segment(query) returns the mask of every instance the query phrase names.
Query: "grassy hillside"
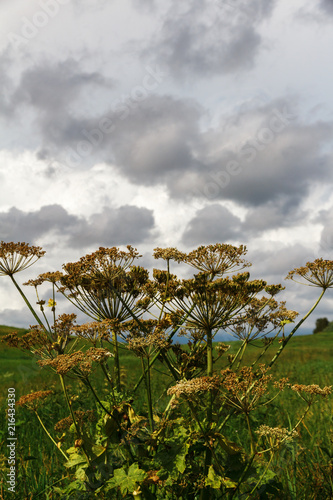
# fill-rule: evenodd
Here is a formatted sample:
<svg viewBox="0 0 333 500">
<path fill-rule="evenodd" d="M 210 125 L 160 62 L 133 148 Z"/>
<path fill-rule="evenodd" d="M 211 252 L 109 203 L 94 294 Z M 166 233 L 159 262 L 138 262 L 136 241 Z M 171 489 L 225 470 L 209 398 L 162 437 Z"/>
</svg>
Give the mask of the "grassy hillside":
<svg viewBox="0 0 333 500">
<path fill-rule="evenodd" d="M 289 446 L 277 464 L 278 478 L 283 484 L 283 497 L 287 500 L 310 500 L 331 498 L 327 485 L 331 472 L 330 458 L 333 454 L 331 444 L 333 397 L 321 400 L 308 411 L 306 422 L 299 427 L 300 442 Z M 58 435 L 54 432 L 54 424 L 63 418 L 68 417 L 68 409 L 63 399 L 58 377 L 48 370 L 40 368 L 29 354 L 10 347 L 1 342 L 1 337 L 13 331 L 23 334 L 26 330 L 0 325 L 0 383 L 4 390 L 0 398 L 0 499 L 7 498 L 2 496 L 3 491 L 1 481 L 6 482 L 6 468 L 1 466 L 6 463 L 8 453 L 5 429 L 7 425 L 5 417 L 7 387 L 15 387 L 16 399 L 32 391 L 53 389 L 55 394 L 51 402 L 46 401 L 39 411 L 40 415 L 48 430 L 54 436 Z M 59 500 L 59 495 L 50 492 L 52 483 L 59 485 L 59 478 L 63 477 L 63 460 L 61 455 L 55 452 L 53 443 L 46 436 L 35 416 L 26 408 L 18 408 L 16 418 L 17 434 L 19 438 L 17 450 L 17 496 L 13 496 L 14 500 L 19 499 L 47 498 L 51 500 Z M 309 384 L 318 384 L 322 387 L 333 384 L 333 379 L 331 367 L 333 355 L 333 336 L 330 331 L 314 335 L 298 336 L 291 339 L 272 371 L 278 378 L 286 376 L 294 383 Z M 304 402 L 295 392 L 287 391 L 268 407 L 259 408 L 253 416 L 257 426 L 262 422 L 273 427 L 278 426 L 289 428 L 289 424 L 297 422 L 304 410 Z M 161 393 L 161 388 L 173 382 L 163 373 L 166 369 L 157 363 L 152 372 L 152 391 L 154 408 L 159 412 L 163 411 L 169 399 Z M 131 352 L 121 348 L 120 364 L 124 384 L 130 389 L 137 380 L 140 369 L 140 360 Z M 77 397 L 81 408 L 92 409 L 95 405 L 83 387 L 68 380 L 70 384 L 69 391 Z M 233 441 L 241 445 L 248 438 L 240 419 L 235 421 L 226 429 Z M 251 364 L 260 352 L 261 342 L 257 341 L 249 347 L 245 362 Z M 135 404 L 139 414 L 144 414 L 145 408 L 144 388 L 141 384 Z M 274 344 L 260 361 L 264 363 L 269 362 L 281 344 L 276 340 Z M 94 378 L 95 386 L 99 394 L 108 394 L 108 389 L 102 381 Z M 230 342 L 230 354 L 235 353 L 239 346 L 239 341 Z M 70 435 L 64 445 L 64 450 L 71 445 Z M 222 368 L 223 362 L 215 368 Z M 259 498 L 274 498 L 265 496 Z"/>
<path fill-rule="evenodd" d="M 25 385 L 27 381 L 40 373 L 40 369 L 36 364 L 35 359 L 28 353 L 23 352 L 15 348 L 11 348 L 2 342 L 2 337 L 16 331 L 20 336 L 29 331 L 26 329 L 18 328 L 10 326 L 0 325 L 0 383 L 9 387 L 17 387 L 18 384 Z"/>
<path fill-rule="evenodd" d="M 18 332 L 19 334 L 23 334 L 27 332 L 29 330 L 20 328 L 10 326 L 2 325 L 0 325 L 0 337 L 6 335 L 7 335 L 13 332 Z"/>
</svg>

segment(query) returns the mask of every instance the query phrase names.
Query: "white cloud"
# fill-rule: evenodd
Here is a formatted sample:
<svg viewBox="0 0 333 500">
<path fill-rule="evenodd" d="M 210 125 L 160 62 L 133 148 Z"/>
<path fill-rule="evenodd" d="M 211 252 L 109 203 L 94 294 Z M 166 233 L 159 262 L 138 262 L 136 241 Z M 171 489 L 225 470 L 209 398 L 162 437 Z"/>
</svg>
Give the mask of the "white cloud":
<svg viewBox="0 0 333 500">
<path fill-rule="evenodd" d="M 181 2 L 156 0 L 74 1 L 58 0 L 2 1 L 0 8 L 0 69 L 3 76 L 0 83 L 0 228 L 3 238 L 33 239 L 47 248 L 47 256 L 30 271 L 34 275 L 49 269 L 59 269 L 62 263 L 73 260 L 103 244 L 136 242 L 147 266 L 157 265 L 149 255 L 155 246 L 178 246 L 187 251 L 201 242 L 214 242 L 222 239 L 247 244 L 254 264 L 253 272 L 280 281 L 290 268 L 314 259 L 321 251 L 331 256 L 332 224 L 332 144 L 333 102 L 330 81 L 332 34 L 329 28 L 332 19 L 330 1 L 322 0 L 315 5 L 309 0 L 265 0 L 222 2 L 215 0 Z M 10 310 L 18 326 L 27 320 L 17 296 L 1 278 L 0 289 L 3 321 L 10 322 Z M 306 310 L 314 296 L 305 286 L 301 292 L 291 287 L 287 294 L 293 301 L 300 293 L 299 307 Z"/>
</svg>

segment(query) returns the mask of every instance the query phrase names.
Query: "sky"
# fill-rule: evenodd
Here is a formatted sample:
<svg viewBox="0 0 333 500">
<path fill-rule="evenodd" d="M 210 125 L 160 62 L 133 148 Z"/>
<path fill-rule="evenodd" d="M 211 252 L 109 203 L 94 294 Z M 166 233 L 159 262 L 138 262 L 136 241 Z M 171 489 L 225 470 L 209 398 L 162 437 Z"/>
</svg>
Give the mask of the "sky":
<svg viewBox="0 0 333 500">
<path fill-rule="evenodd" d="M 35 266 L 16 276 L 20 284 L 46 271 L 60 270 L 63 263 L 75 261 L 100 247 L 134 245 L 143 256 L 138 263 L 151 269 L 162 265 L 151 257 L 154 247 L 176 247 L 185 252 L 216 242 L 247 246 L 251 277 L 286 286 L 279 298 L 302 315 L 313 305 L 321 290 L 283 280 L 289 271 L 319 257 L 333 260 L 333 171 L 332 166 L 333 96 L 332 91 L 333 1 L 329 0 L 191 0 L 185 2 L 167 0 L 0 0 L 0 240 L 23 241 L 46 249 L 46 255 Z M 35 322 L 6 276 L 0 278 L 0 323 L 24 327 Z M 310 333 L 318 316 L 333 320 L 333 294 L 329 289 L 319 307 L 303 326 Z M 70 312 L 69 305 L 59 299 L 59 312 Z M 24 290 L 34 303 L 31 289 Z"/>
</svg>

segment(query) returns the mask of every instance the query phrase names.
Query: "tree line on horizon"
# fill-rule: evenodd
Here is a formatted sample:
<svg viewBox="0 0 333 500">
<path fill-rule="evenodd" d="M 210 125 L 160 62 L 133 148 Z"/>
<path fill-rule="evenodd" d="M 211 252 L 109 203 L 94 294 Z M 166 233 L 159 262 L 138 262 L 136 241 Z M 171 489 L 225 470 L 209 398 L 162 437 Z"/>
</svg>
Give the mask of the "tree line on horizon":
<svg viewBox="0 0 333 500">
<path fill-rule="evenodd" d="M 323 318 L 318 318 L 316 321 L 316 325 L 314 331 L 313 329 L 313 334 L 320 333 L 327 329 L 330 325 L 331 328 L 329 329 L 333 330 L 333 322 L 327 321 L 329 320 L 325 317 Z"/>
</svg>

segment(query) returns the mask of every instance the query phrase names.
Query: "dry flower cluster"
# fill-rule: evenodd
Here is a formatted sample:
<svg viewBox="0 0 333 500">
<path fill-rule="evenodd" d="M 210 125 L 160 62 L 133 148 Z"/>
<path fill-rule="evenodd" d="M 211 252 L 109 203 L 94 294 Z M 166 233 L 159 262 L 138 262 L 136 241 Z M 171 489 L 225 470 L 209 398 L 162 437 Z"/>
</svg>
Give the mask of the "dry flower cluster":
<svg viewBox="0 0 333 500">
<path fill-rule="evenodd" d="M 291 441 L 295 438 L 298 437 L 298 433 L 295 429 L 291 431 L 287 429 L 277 427 L 273 428 L 266 425 L 261 425 L 258 430 L 254 431 L 260 436 L 264 436 L 269 438 L 274 441 L 274 445 L 283 442 L 287 442 Z"/>
<path fill-rule="evenodd" d="M 82 426 L 84 422 L 91 422 L 95 420 L 96 420 L 96 418 L 94 414 L 94 411 L 90 410 L 82 411 L 84 410 L 77 410 L 75 411 L 74 412 L 75 418 L 79 426 Z M 73 423 L 73 419 L 71 415 L 67 417 L 62 419 L 55 424 L 54 429 L 57 432 L 63 432 L 70 428 L 70 427 Z"/>
<path fill-rule="evenodd" d="M 37 260 L 45 254 L 41 247 L 31 246 L 23 242 L 13 243 L 14 242 L 7 243 L 1 240 L 0 247 L 0 276 L 6 275 L 10 276 L 27 268 L 34 264 Z"/>
<path fill-rule="evenodd" d="M 16 404 L 19 406 L 25 406 L 28 408 L 32 409 L 36 409 L 37 408 L 39 403 L 46 398 L 52 394 L 53 394 L 53 390 L 50 390 L 46 391 L 39 391 L 28 394 L 20 397 Z"/>
<path fill-rule="evenodd" d="M 252 410 L 271 403 L 285 387 L 290 387 L 305 401 L 308 410 L 317 396 L 327 397 L 332 388 L 313 385 L 290 384 L 286 377 L 274 382 L 268 371 L 293 335 L 322 297 L 288 335 L 284 337 L 284 325 L 295 321 L 297 312 L 287 309 L 285 302 L 277 302 L 274 297 L 285 288 L 278 284 L 269 285 L 263 280 L 250 280 L 250 274 L 243 269 L 251 265 L 244 259 L 247 247 L 222 244 L 202 246 L 186 254 L 175 248 L 154 248 L 154 258 L 165 260 L 166 270 L 154 269 L 150 279 L 147 269 L 132 264 L 140 255 L 130 244 L 126 250 L 102 247 L 76 262 L 64 264 L 62 272 L 46 272 L 24 284 L 35 288 L 39 310 L 38 316 L 14 279 L 14 274 L 30 266 L 45 253 L 41 248 L 21 243 L 0 242 L 0 276 L 8 274 L 38 323 L 26 335 L 10 334 L 3 339 L 8 345 L 31 351 L 41 367 L 49 367 L 58 373 L 70 414 L 55 425 L 55 431 L 63 432 L 73 424 L 75 453 L 79 454 L 78 475 L 95 474 L 91 463 L 97 464 L 95 453 L 102 453 L 105 464 L 128 475 L 131 468 L 145 479 L 125 493 L 141 496 L 141 489 L 153 487 L 178 486 L 179 496 L 209 500 L 216 485 L 227 494 L 233 488 L 241 494 L 242 484 L 248 466 L 257 455 Z M 333 287 L 333 261 L 318 259 L 288 273 L 289 280 L 299 276 L 324 291 Z M 95 399 L 100 418 L 94 435 L 88 436 L 88 425 L 82 430 L 83 424 L 94 419 L 95 411 L 73 410 L 79 404 L 78 395 L 69 398 L 65 377 L 80 379 Z M 175 384 L 166 391 L 170 397 L 165 411 L 157 414 L 152 387 L 154 363 L 158 359 Z M 120 351 L 127 348 L 141 358 L 142 375 L 130 394 L 123 388 Z M 255 434 L 269 440 L 271 452 L 297 435 L 297 431 L 261 425 Z M 248 444 L 240 447 L 226 438 L 228 420 L 241 413 L 250 434 Z M 94 320 L 77 326 L 75 313 L 56 316 L 57 303 L 55 291 L 60 292 L 79 310 Z M 45 431 L 66 459 L 61 447 L 63 435 L 56 444 L 37 414 L 38 404 L 54 392 L 40 391 L 21 397 L 17 404 L 34 410 Z M 212 345 L 214 337 L 221 328 L 241 340 L 239 349 L 228 355 L 229 344 Z M 172 474 L 167 481 L 160 480 L 156 473 L 165 453 L 175 457 Z M 105 399 L 95 390 L 91 373 L 96 367 L 102 371 L 109 391 Z M 136 415 L 132 404 L 136 390 L 143 380 L 146 399 L 143 415 Z M 180 279 L 170 272 L 170 261 L 194 268 L 196 272 L 190 279 Z M 267 366 L 258 363 L 282 332 L 282 343 Z M 246 366 L 244 354 L 251 341 L 261 351 L 251 366 Z M 231 455 L 240 460 L 234 472 L 237 484 L 225 476 Z M 46 283 L 52 285 L 52 298 L 39 297 L 39 287 Z M 175 334 L 187 337 L 188 343 L 186 347 L 171 341 Z M 118 487 L 116 473 L 109 484 L 111 496 Z M 186 411 L 180 415 L 178 405 L 181 399 Z M 219 358 L 223 369 L 217 372 L 216 362 Z M 255 491 L 263 476 L 258 476 L 257 486 L 250 493 Z M 93 346 L 86 350 L 86 341 Z M 271 331 L 275 337 L 266 338 Z M 52 326 L 48 320 L 48 315 L 52 317 Z M 44 311 L 45 303 L 51 310 Z M 112 357 L 112 368 L 107 364 Z M 149 461 L 148 471 L 143 469 Z"/>
<path fill-rule="evenodd" d="M 49 366 L 55 369 L 58 374 L 65 375 L 74 368 L 78 368 L 84 377 L 88 376 L 92 369 L 92 361 L 99 363 L 104 363 L 109 358 L 114 355 L 109 350 L 102 348 L 89 348 L 86 352 L 78 351 L 68 354 L 59 354 L 55 359 L 39 360 L 38 363 L 41 367 Z"/>
<path fill-rule="evenodd" d="M 211 391 L 218 389 L 221 384 L 221 379 L 217 376 L 209 377 L 205 376 L 186 380 L 182 380 L 178 382 L 175 386 L 171 387 L 167 390 L 168 395 L 175 395 L 176 397 L 183 396 L 192 396 L 197 393 Z"/>
<path fill-rule="evenodd" d="M 320 388 L 319 386 L 314 384 L 310 385 L 295 384 L 291 386 L 292 390 L 298 393 L 305 399 L 309 396 L 313 397 L 318 395 L 319 396 L 326 397 L 331 394 L 331 387 L 333 386 L 325 386 L 324 388 Z"/>
<path fill-rule="evenodd" d="M 313 262 L 307 262 L 306 266 L 296 268 L 288 273 L 286 279 L 291 279 L 295 281 L 295 276 L 298 276 L 309 282 L 311 285 L 309 286 L 314 286 L 322 288 L 325 290 L 333 287 L 333 261 L 327 260 L 321 258 L 316 260 Z"/>
</svg>

